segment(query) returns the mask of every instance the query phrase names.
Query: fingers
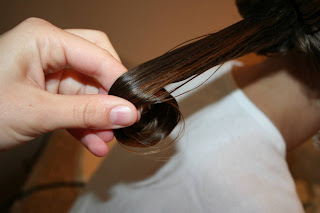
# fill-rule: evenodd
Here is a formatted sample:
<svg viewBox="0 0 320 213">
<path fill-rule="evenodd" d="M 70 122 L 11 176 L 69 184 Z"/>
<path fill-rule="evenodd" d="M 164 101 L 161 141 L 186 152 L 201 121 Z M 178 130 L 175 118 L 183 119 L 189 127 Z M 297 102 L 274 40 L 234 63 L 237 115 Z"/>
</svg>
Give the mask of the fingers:
<svg viewBox="0 0 320 213">
<path fill-rule="evenodd" d="M 95 80 L 76 71 L 69 69 L 65 69 L 64 68 L 63 73 L 59 79 L 50 79 L 51 75 L 50 74 L 46 80 L 46 86 L 47 91 L 49 91 L 50 85 L 50 80 L 55 80 L 53 81 L 59 80 L 58 84 L 55 81 L 55 85 L 58 85 L 58 88 L 57 93 L 62 94 L 68 95 L 85 94 L 98 94 L 100 85 Z"/>
<path fill-rule="evenodd" d="M 112 85 L 115 81 L 118 78 L 127 71 L 125 67 L 108 52 L 85 40 L 77 36 L 65 32 L 64 38 L 61 42 L 64 50 L 65 56 L 65 63 L 70 65 L 74 69 L 84 74 L 94 78 L 106 89 L 109 90 Z"/>
<path fill-rule="evenodd" d="M 121 62 L 120 58 L 115 50 L 108 37 L 104 32 L 95 30 L 81 29 L 65 29 L 65 31 L 81 37 L 85 39 L 106 50 L 115 58 L 119 61 Z"/>
<path fill-rule="evenodd" d="M 38 113 L 41 120 L 42 124 L 37 124 L 37 126 L 45 128 L 46 131 L 51 131 L 56 129 L 69 128 L 77 128 L 101 130 L 122 128 L 126 126 L 129 126 L 136 122 L 138 118 L 138 114 L 134 105 L 127 101 L 117 97 L 113 96 L 97 94 L 98 95 L 77 95 L 73 96 L 65 95 L 57 95 L 46 92 L 46 96 L 42 97 L 43 101 L 38 107 Z"/>
<path fill-rule="evenodd" d="M 82 142 L 85 147 L 96 156 L 103 156 L 107 154 L 108 150 L 106 143 L 111 141 L 114 136 L 111 129 L 116 129 L 131 125 L 138 120 L 138 114 L 136 108 L 129 102 L 118 97 L 100 94 L 94 95 L 62 95 L 52 94 L 48 92 L 44 92 L 36 101 L 38 102 L 32 110 L 37 112 L 37 116 L 33 116 L 33 121 L 31 126 L 39 132 L 46 132 L 58 129 L 69 129 L 68 131 L 77 139 Z M 25 112 L 28 114 L 36 114 L 33 112 Z"/>
<path fill-rule="evenodd" d="M 113 133 L 111 130 L 99 131 L 90 130 L 78 129 L 68 129 L 69 133 L 75 137 L 77 139 L 93 154 L 99 157 L 105 156 L 108 153 L 109 149 L 106 143 L 111 141 L 113 138 Z"/>
<path fill-rule="evenodd" d="M 28 45 L 34 48 L 33 54 L 25 54 L 30 56 L 24 59 L 33 63 L 30 67 L 36 66 L 40 64 L 45 73 L 48 74 L 56 72 L 69 65 L 73 69 L 86 75 L 94 78 L 108 91 L 117 78 L 127 71 L 125 67 L 115 58 L 116 54 L 113 48 L 110 49 L 111 44 L 106 44 L 109 42 L 102 42 L 103 39 L 94 39 L 93 33 L 85 32 L 78 30 L 68 30 L 73 32 L 72 33 L 62 30 L 43 20 L 32 18 L 25 21 L 17 27 L 17 30 L 27 38 L 19 40 L 25 45 L 27 39 Z M 102 48 L 87 40 L 81 37 L 86 37 L 102 46 Z M 112 54 L 104 48 L 107 48 L 111 50 Z M 36 59 L 40 59 L 40 62 L 36 63 Z M 25 30 L 28 32 L 26 36 Z M 31 51 L 28 48 L 27 51 Z"/>
<path fill-rule="evenodd" d="M 72 133 L 91 151 L 95 154 L 101 156 L 107 152 L 106 142 L 112 139 L 113 135 L 111 130 L 131 125 L 136 122 L 138 118 L 137 111 L 133 104 L 123 99 L 113 96 L 106 95 L 116 79 L 127 70 L 119 61 L 119 58 L 105 35 L 94 31 L 72 30 L 64 31 L 43 20 L 32 18 L 24 22 L 1 37 L 0 47 L 7 53 L 0 60 L 3 67 L 1 79 L 2 85 L 5 84 L 6 90 L 4 98 L 7 102 L 11 98 L 12 102 L 5 107 L 12 114 L 5 113 L 4 117 L 10 121 L 8 127 L 12 132 L 11 140 L 25 141 L 35 137 L 40 134 L 54 130 L 66 128 L 73 129 L 82 129 Z M 79 78 L 71 72 L 64 73 L 65 67 L 70 67 L 75 70 L 95 79 L 92 84 Z M 97 93 L 99 92 L 104 94 L 90 95 L 70 95 L 82 93 Z M 64 89 L 64 95 L 57 95 L 60 89 Z M 77 88 L 68 86 L 75 85 L 74 80 L 78 83 Z M 50 77 L 46 85 L 46 75 Z M 62 78 L 66 84 L 60 84 Z M 86 85 L 85 90 L 81 89 Z"/>
</svg>

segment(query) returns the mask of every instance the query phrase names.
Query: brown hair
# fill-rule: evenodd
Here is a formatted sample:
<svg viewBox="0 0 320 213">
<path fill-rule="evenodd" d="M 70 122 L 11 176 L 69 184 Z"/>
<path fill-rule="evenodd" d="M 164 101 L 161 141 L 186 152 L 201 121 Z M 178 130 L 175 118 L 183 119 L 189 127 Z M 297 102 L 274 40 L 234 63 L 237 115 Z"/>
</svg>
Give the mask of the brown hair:
<svg viewBox="0 0 320 213">
<path fill-rule="evenodd" d="M 298 0 L 294 1 L 284 0 L 236 0 L 238 7 L 244 19 L 218 32 L 206 35 L 196 41 L 179 46 L 156 58 L 142 64 L 122 75 L 112 86 L 109 93 L 129 100 L 142 112 L 141 120 L 130 127 L 114 130 L 115 136 L 120 143 L 126 146 L 137 147 L 151 147 L 168 136 L 181 119 L 181 115 L 177 102 L 170 94 L 180 86 L 168 92 L 163 88 L 169 84 L 186 80 L 181 86 L 212 67 L 252 52 L 269 55 L 276 54 L 283 54 L 293 49 L 308 54 L 317 66 L 320 52 L 320 23 L 319 16 L 320 10 L 319 0 Z"/>
</svg>

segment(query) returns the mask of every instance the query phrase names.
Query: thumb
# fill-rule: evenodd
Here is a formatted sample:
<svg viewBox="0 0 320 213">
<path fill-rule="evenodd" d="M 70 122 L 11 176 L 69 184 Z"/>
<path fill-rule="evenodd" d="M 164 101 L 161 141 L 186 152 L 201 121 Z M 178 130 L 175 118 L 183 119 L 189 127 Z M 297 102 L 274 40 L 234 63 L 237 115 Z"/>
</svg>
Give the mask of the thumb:
<svg viewBox="0 0 320 213">
<path fill-rule="evenodd" d="M 137 111 L 134 105 L 130 102 L 116 96 L 100 94 L 94 95 L 65 95 L 51 94 L 47 94 L 45 104 L 42 109 L 46 109 L 42 116 L 43 126 L 46 130 L 51 131 L 56 129 L 69 128 L 101 129 L 115 129 L 120 128 L 134 124 L 137 121 L 138 117 Z"/>
</svg>

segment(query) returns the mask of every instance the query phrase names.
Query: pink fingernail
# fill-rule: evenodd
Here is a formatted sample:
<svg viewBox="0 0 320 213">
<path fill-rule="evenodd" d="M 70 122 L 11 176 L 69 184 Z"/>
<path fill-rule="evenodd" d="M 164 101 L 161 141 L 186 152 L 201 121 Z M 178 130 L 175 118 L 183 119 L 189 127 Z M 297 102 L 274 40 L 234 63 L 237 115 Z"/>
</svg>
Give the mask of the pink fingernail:
<svg viewBox="0 0 320 213">
<path fill-rule="evenodd" d="M 130 107 L 126 106 L 118 106 L 112 109 L 111 110 L 110 115 L 110 119 L 111 123 L 115 125 L 126 126 L 135 122 L 134 115 L 134 114 Z"/>
</svg>

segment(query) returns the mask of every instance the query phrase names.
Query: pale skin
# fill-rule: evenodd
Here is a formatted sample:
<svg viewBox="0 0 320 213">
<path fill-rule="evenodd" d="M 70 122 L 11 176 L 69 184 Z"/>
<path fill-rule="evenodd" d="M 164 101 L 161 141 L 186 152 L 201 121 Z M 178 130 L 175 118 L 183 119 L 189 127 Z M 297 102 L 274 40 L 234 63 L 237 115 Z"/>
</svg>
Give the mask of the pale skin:
<svg viewBox="0 0 320 213">
<path fill-rule="evenodd" d="M 37 136 L 58 129 L 68 129 L 71 134 L 78 139 L 94 154 L 98 156 L 107 155 L 108 149 L 107 143 L 114 138 L 112 130 L 131 125 L 139 119 L 138 113 L 133 104 L 121 98 L 113 96 L 107 94 L 114 81 L 127 70 L 121 63 L 117 54 L 106 35 L 100 31 L 78 29 L 74 30 L 63 30 L 43 20 L 35 18 L 30 18 L 0 36 L 0 47 L 1 51 L 0 64 L 0 149 L 7 149 L 33 139 Z"/>
<path fill-rule="evenodd" d="M 0 36 L 0 47 L 2 55 L 0 59 L 0 149 L 7 149 L 33 139 L 38 135 L 58 129 L 66 128 L 74 136 L 78 139 L 94 154 L 98 156 L 105 156 L 108 151 L 107 143 L 113 139 L 112 129 L 128 126 L 140 119 L 135 107 L 129 101 L 107 94 L 114 81 L 126 71 L 108 38 L 104 33 L 98 31 L 77 29 L 63 30 L 41 19 L 32 18 L 25 21 L 10 31 Z M 289 56 L 274 57 L 251 67 L 242 69 L 236 69 L 233 73 L 235 79 L 239 86 L 250 99 L 266 114 L 279 130 L 286 142 L 288 150 L 295 147 L 313 135 L 320 127 L 320 108 L 318 96 L 319 88 L 310 88 L 320 77 L 319 72 L 310 72 L 307 79 L 302 75 L 308 71 L 305 58 Z M 119 109 L 114 114 L 112 109 Z M 295 76 L 291 73 L 300 73 Z"/>
</svg>

